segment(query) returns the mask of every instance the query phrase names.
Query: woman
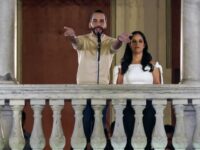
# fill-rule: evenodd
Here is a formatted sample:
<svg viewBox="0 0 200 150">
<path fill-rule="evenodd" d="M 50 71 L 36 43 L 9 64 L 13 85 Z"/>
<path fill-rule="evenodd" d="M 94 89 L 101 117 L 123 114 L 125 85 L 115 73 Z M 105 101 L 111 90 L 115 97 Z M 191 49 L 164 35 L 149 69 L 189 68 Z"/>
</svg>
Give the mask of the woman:
<svg viewBox="0 0 200 150">
<path fill-rule="evenodd" d="M 131 42 L 127 44 L 124 55 L 121 62 L 121 66 L 115 67 L 114 72 L 114 83 L 121 84 L 160 84 L 162 83 L 161 66 L 157 63 L 153 62 L 151 54 L 148 51 L 148 44 L 145 37 L 143 33 L 139 31 L 134 31 L 136 32 L 133 32 L 130 38 Z M 143 120 L 144 128 L 147 139 L 147 144 L 145 149 L 148 150 L 152 149 L 151 146 L 151 142 L 153 129 L 155 125 L 155 111 L 152 105 L 151 100 L 147 100 L 147 104 L 146 107 L 143 112 L 144 115 Z M 132 149 L 131 146 L 131 138 L 133 133 L 134 123 L 134 111 L 131 106 L 131 102 L 129 99 L 127 102 L 127 106 L 124 111 L 124 122 L 125 130 L 127 137 L 127 144 L 126 149 Z M 128 120 L 130 121 L 125 121 Z"/>
<path fill-rule="evenodd" d="M 120 67 L 117 80 L 117 84 L 160 84 L 162 81 L 160 73 L 160 68 L 159 64 L 152 61 L 152 57 L 150 53 L 148 51 L 148 44 L 145 37 L 143 33 L 139 31 L 135 31 L 130 38 L 131 42 L 127 44 L 125 51 L 125 53 L 122 59 L 121 65 L 121 69 Z"/>
</svg>

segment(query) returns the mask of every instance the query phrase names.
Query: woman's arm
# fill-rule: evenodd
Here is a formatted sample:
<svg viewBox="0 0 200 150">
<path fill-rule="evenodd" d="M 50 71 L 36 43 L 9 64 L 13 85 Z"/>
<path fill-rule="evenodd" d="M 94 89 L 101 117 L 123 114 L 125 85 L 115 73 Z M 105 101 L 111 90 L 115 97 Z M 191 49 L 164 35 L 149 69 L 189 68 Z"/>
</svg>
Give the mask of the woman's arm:
<svg viewBox="0 0 200 150">
<path fill-rule="evenodd" d="M 154 69 L 152 73 L 153 75 L 153 84 L 161 84 L 161 79 L 160 72 L 159 68 L 155 67 L 154 68 Z"/>
<path fill-rule="evenodd" d="M 121 73 L 121 68 L 119 68 L 117 80 L 116 84 L 123 84 L 123 75 Z"/>
<path fill-rule="evenodd" d="M 162 81 L 161 75 L 161 71 L 160 67 L 161 67 L 158 62 L 155 62 L 153 61 L 151 62 L 154 67 L 154 69 L 152 73 L 153 75 L 153 84 L 163 84 Z"/>
</svg>

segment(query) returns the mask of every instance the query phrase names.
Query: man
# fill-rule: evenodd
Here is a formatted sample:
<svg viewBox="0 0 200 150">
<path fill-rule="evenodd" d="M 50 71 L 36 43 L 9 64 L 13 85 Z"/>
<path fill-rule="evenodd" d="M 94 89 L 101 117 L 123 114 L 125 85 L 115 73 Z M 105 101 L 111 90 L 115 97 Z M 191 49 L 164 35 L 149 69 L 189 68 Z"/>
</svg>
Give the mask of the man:
<svg viewBox="0 0 200 150">
<path fill-rule="evenodd" d="M 110 69 L 112 61 L 114 55 L 121 46 L 123 41 L 124 42 L 129 42 L 129 34 L 124 33 L 120 35 L 119 35 L 117 39 L 112 38 L 104 34 L 104 31 L 107 27 L 107 22 L 105 14 L 100 10 L 96 10 L 92 15 L 90 19 L 89 26 L 92 32 L 88 34 L 77 36 L 76 37 L 75 32 L 72 28 L 66 27 L 64 27 L 65 31 L 64 35 L 69 37 L 72 43 L 74 49 L 76 49 L 78 54 L 78 62 L 79 64 L 77 74 L 77 84 L 97 84 L 97 72 L 98 74 L 97 65 L 97 43 L 98 45 L 97 39 L 97 35 L 100 34 L 101 41 L 100 58 L 99 84 L 109 84 L 110 74 Z"/>
<path fill-rule="evenodd" d="M 114 55 L 122 45 L 122 42 L 128 43 L 130 41 L 129 36 L 131 34 L 123 33 L 117 37 L 117 39 L 108 36 L 103 33 L 107 27 L 107 23 L 106 16 L 104 12 L 100 10 L 97 10 L 92 13 L 89 23 L 89 27 L 92 32 L 84 35 L 76 36 L 75 32 L 72 28 L 68 27 L 64 27 L 65 31 L 63 36 L 69 37 L 72 43 L 73 48 L 77 50 L 78 56 L 78 63 L 77 80 L 77 84 L 109 84 L 110 76 L 110 69 Z M 84 128 L 88 144 L 90 142 L 90 138 L 92 131 L 94 120 L 93 115 L 94 113 L 91 107 L 90 100 L 88 100 L 86 108 L 84 111 L 84 116 L 83 120 Z"/>
</svg>

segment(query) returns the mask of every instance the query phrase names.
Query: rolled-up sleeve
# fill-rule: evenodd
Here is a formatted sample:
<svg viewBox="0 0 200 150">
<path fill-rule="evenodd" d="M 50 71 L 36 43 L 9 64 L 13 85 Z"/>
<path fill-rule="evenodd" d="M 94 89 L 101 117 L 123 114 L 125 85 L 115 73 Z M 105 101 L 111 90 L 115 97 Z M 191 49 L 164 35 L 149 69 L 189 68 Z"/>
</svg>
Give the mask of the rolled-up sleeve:
<svg viewBox="0 0 200 150">
<path fill-rule="evenodd" d="M 83 36 L 79 35 L 81 36 L 77 36 L 77 38 L 76 36 L 77 42 L 76 44 L 72 43 L 72 47 L 77 50 L 81 50 L 83 47 L 84 40 Z"/>
</svg>

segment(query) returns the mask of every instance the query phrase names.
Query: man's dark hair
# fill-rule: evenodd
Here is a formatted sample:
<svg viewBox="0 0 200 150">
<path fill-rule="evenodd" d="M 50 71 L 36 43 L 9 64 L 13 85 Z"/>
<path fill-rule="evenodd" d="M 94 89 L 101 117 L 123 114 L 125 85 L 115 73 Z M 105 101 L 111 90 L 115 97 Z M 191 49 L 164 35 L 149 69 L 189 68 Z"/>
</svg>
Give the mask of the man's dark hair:
<svg viewBox="0 0 200 150">
<path fill-rule="evenodd" d="M 100 9 L 98 9 L 93 12 L 94 13 L 101 13 L 106 14 Z"/>
<path fill-rule="evenodd" d="M 90 17 L 90 21 L 91 20 L 94 13 L 101 13 L 105 15 L 105 19 L 107 20 L 107 18 L 105 12 L 100 9 L 96 9 L 95 12 L 94 10 Z"/>
</svg>

